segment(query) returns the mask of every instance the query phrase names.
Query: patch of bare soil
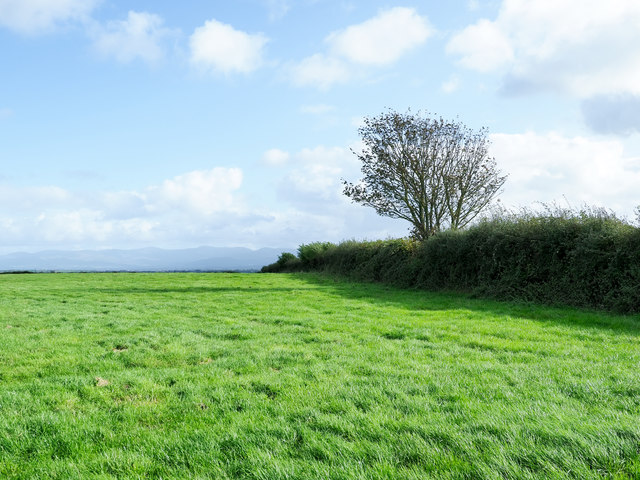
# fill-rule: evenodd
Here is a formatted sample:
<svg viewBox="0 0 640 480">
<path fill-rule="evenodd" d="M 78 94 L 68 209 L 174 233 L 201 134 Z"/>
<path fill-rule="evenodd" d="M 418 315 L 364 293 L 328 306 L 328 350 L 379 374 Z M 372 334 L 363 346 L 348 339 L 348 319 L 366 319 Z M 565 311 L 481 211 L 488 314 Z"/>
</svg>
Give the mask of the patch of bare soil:
<svg viewBox="0 0 640 480">
<path fill-rule="evenodd" d="M 101 377 L 95 377 L 96 385 L 98 387 L 104 387 L 109 385 L 110 383 L 109 381 Z"/>
</svg>

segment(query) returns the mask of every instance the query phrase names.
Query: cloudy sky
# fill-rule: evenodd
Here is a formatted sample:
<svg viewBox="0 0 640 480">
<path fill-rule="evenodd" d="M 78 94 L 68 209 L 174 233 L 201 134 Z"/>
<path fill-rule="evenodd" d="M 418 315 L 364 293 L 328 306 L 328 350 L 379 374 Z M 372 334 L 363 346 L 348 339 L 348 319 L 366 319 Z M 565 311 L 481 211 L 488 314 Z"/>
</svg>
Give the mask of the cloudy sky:
<svg viewBox="0 0 640 480">
<path fill-rule="evenodd" d="M 506 206 L 528 206 L 536 202 L 601 205 L 628 216 L 640 202 L 640 2 L 636 0 L 469 0 L 436 1 L 350 0 L 138 0 L 0 0 L 0 252 L 48 249 L 221 246 L 292 247 L 307 241 L 402 236 L 408 231 L 403 221 L 380 218 L 367 208 L 352 204 L 340 194 L 340 178 L 357 180 L 360 166 L 350 149 L 359 149 L 357 128 L 363 117 L 381 113 L 387 108 L 428 112 L 461 120 L 472 128 L 489 127 L 497 165 L 510 175 L 501 199 Z"/>
</svg>

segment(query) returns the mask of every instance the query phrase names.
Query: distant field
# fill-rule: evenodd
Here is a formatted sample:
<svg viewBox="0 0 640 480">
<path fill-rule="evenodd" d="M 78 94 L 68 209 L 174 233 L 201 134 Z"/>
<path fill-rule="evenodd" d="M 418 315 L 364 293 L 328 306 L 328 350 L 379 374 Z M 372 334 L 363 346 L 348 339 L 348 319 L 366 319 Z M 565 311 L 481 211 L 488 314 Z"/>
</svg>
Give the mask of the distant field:
<svg viewBox="0 0 640 480">
<path fill-rule="evenodd" d="M 460 296 L 398 290 L 371 284 L 350 284 L 315 275 L 245 274 L 47 274 L 0 276 L 0 479 L 231 479 L 323 479 L 640 478 L 640 319 L 573 310 L 482 301 Z"/>
</svg>

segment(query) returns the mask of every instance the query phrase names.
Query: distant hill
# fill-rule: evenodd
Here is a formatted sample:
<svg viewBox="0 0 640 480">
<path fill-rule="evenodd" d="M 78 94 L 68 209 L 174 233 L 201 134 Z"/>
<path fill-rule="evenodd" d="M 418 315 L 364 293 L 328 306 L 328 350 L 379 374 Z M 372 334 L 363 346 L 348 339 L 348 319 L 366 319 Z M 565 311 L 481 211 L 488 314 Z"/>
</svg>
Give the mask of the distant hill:
<svg viewBox="0 0 640 480">
<path fill-rule="evenodd" d="M 280 254 L 288 249 L 266 248 L 252 250 L 247 248 L 200 247 L 196 248 L 174 250 L 155 248 L 147 248 L 127 250 L 110 249 L 106 250 L 59 251 L 55 250 L 32 253 L 18 252 L 0 256 L 0 271 L 195 271 L 256 271 L 265 265 L 275 262 Z"/>
</svg>

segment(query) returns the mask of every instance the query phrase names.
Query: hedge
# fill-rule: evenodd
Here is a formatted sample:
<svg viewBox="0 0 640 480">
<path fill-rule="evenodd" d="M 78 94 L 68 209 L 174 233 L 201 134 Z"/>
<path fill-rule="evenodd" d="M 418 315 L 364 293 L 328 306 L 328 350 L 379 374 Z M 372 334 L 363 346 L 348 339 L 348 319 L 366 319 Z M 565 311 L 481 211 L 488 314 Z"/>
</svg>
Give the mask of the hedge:
<svg viewBox="0 0 640 480">
<path fill-rule="evenodd" d="M 346 241 L 339 244 L 315 243 L 300 246 L 297 257 L 292 255 L 262 269 L 266 272 L 293 271 L 321 271 L 342 275 L 357 280 L 381 282 L 398 286 L 437 290 L 451 290 L 469 292 L 488 297 L 595 308 L 627 313 L 640 313 L 640 229 L 609 215 L 581 213 L 572 216 L 560 215 L 535 216 L 525 215 L 483 221 L 463 231 L 448 231 L 437 234 L 422 242 L 405 239 L 366 242 Z"/>
</svg>

